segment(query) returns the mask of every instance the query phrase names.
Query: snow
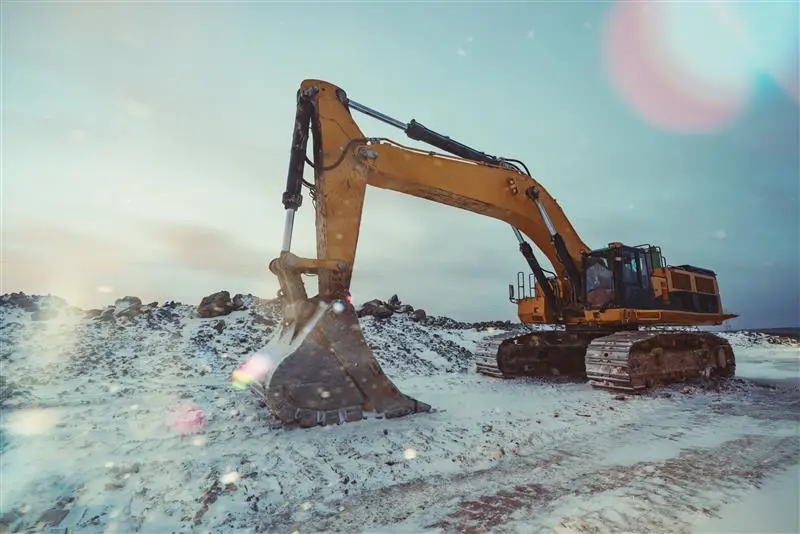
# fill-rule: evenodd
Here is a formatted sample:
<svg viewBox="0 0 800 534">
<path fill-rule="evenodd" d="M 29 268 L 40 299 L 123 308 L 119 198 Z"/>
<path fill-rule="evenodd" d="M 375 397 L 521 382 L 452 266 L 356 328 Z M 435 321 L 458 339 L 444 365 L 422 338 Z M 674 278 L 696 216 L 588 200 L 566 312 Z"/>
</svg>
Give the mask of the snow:
<svg viewBox="0 0 800 534">
<path fill-rule="evenodd" d="M 136 318 L 90 319 L 62 302 L 49 305 L 58 314 L 46 320 L 32 320 L 32 312 L 1 302 L 3 434 L 1 515 L 17 530 L 47 521 L 82 532 L 383 532 L 448 532 L 465 530 L 481 497 L 496 503 L 484 513 L 483 526 L 493 532 L 660 531 L 732 531 L 747 524 L 761 533 L 796 527 L 791 482 L 800 461 L 798 347 L 776 344 L 771 337 L 726 333 L 736 351 L 738 380 L 725 387 L 676 386 L 621 400 L 581 383 L 550 384 L 533 380 L 498 380 L 476 374 L 470 356 L 478 340 L 497 331 L 429 326 L 399 315 L 383 321 L 363 317 L 361 326 L 381 365 L 400 390 L 434 406 L 436 412 L 389 420 L 375 418 L 342 426 L 291 430 L 270 429 L 265 411 L 249 391 L 232 388 L 231 372 L 267 343 L 279 319 L 273 305 L 249 299 L 248 308 L 220 318 L 198 319 L 195 307 L 180 304 L 146 307 Z M 748 523 L 746 509 L 771 503 L 774 525 Z M 772 379 L 768 388 L 750 379 Z"/>
<path fill-rule="evenodd" d="M 737 376 L 749 378 L 761 378 L 779 380 L 788 378 L 793 379 L 800 379 L 800 344 L 785 344 L 769 343 L 770 339 L 774 341 L 773 336 L 737 333 L 727 335 L 736 354 Z"/>
<path fill-rule="evenodd" d="M 719 517 L 705 517 L 698 521 L 694 529 L 697 534 L 727 533 L 732 534 L 746 534 L 755 532 L 790 533 L 800 532 L 800 515 L 798 511 L 800 500 L 800 464 L 795 466 L 767 480 L 760 491 L 751 491 L 743 495 L 741 499 L 724 505 L 719 512 Z"/>
</svg>

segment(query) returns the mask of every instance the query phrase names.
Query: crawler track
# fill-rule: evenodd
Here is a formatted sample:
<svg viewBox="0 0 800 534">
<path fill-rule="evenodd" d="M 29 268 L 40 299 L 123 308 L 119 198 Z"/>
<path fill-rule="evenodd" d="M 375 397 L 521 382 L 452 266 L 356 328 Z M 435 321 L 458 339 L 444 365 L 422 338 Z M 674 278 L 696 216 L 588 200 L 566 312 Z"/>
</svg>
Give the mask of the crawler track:
<svg viewBox="0 0 800 534">
<path fill-rule="evenodd" d="M 729 377 L 735 375 L 735 360 L 732 348 L 726 340 L 711 333 L 691 332 L 626 331 L 619 332 L 593 340 L 587 350 L 585 358 L 587 378 L 592 386 L 605 389 L 631 391 L 644 390 L 654 386 L 702 378 Z"/>
<path fill-rule="evenodd" d="M 476 351 L 476 369 L 478 373 L 499 378 L 532 377 L 556 377 L 585 378 L 584 357 L 588 346 L 591 340 L 604 334 L 600 332 L 554 330 L 535 332 L 507 338 L 507 334 L 489 337 L 479 344 Z"/>
<path fill-rule="evenodd" d="M 705 378 L 734 376 L 735 360 L 732 348 L 726 340 L 711 333 L 695 332 L 623 331 L 610 334 L 598 331 L 565 331 L 544 331 L 509 337 L 503 334 L 488 337 L 479 343 L 475 353 L 476 371 L 481 374 L 499 378 L 534 377 L 564 377 L 585 379 L 594 387 L 608 390 L 625 391 L 645 390 L 654 386 Z"/>
<path fill-rule="evenodd" d="M 513 376 L 507 376 L 499 369 L 497 357 L 500 347 L 506 339 L 510 339 L 508 333 L 504 333 L 486 337 L 477 344 L 475 356 L 476 369 L 478 373 L 499 378 L 513 378 Z"/>
</svg>

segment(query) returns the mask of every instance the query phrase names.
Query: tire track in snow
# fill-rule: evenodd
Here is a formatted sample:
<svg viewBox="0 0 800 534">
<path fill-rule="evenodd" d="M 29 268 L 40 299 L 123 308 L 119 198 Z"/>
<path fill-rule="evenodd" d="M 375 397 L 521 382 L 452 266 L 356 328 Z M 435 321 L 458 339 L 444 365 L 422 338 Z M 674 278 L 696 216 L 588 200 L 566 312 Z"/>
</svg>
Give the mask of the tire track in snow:
<svg viewBox="0 0 800 534">
<path fill-rule="evenodd" d="M 654 412 L 646 420 L 626 421 L 604 432 L 583 431 L 568 441 L 559 440 L 552 449 L 535 450 L 527 456 L 514 456 L 492 468 L 410 482 L 352 496 L 345 500 L 317 502 L 313 512 L 290 512 L 261 520 L 257 531 L 292 530 L 312 523 L 317 532 L 353 531 L 406 532 L 435 528 L 448 532 L 512 532 L 516 527 L 537 525 L 547 533 L 560 526 L 584 533 L 611 528 L 623 531 L 689 531 L 692 514 L 710 514 L 750 486 L 756 486 L 765 476 L 800 461 L 800 444 L 796 424 L 729 415 L 706 409 L 715 399 L 701 395 L 672 411 Z M 622 511 L 614 512 L 614 502 L 627 503 Z"/>
</svg>

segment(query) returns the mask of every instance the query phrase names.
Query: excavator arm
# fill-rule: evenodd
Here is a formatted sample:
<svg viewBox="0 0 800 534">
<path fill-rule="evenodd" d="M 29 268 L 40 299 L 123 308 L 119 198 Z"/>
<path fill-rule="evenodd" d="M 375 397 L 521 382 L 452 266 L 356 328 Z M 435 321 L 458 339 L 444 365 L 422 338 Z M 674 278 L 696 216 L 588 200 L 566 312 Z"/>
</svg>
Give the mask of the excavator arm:
<svg viewBox="0 0 800 534">
<path fill-rule="evenodd" d="M 553 197 L 518 162 L 485 154 L 428 129 L 415 121 L 404 123 L 350 100 L 342 89 L 320 80 L 305 80 L 299 91 L 287 186 L 283 201 L 286 211 L 286 227 L 281 256 L 272 266 L 273 272 L 293 271 L 295 284 L 298 272 L 317 273 L 319 282 L 319 296 L 325 300 L 343 299 L 348 293 L 355 260 L 366 187 L 371 186 L 403 193 L 501 220 L 512 226 L 523 253 L 545 294 L 550 319 L 559 319 L 562 313 L 577 309 L 582 293 L 582 255 L 589 251 Z M 301 204 L 303 186 L 309 189 L 316 208 L 317 255 L 315 259 L 297 258 L 290 251 L 294 215 Z M 451 154 L 439 154 L 406 147 L 386 138 L 370 138 L 364 135 L 351 115 L 354 109 L 403 130 L 410 138 L 422 141 Z M 547 281 L 523 234 L 548 258 L 556 273 L 556 285 Z M 303 172 L 306 162 L 314 168 L 314 184 L 304 181 Z M 297 294 L 300 300 L 305 299 L 302 292 L 282 287 L 286 294 Z M 312 143 L 313 162 L 307 156 L 309 139 Z"/>
</svg>

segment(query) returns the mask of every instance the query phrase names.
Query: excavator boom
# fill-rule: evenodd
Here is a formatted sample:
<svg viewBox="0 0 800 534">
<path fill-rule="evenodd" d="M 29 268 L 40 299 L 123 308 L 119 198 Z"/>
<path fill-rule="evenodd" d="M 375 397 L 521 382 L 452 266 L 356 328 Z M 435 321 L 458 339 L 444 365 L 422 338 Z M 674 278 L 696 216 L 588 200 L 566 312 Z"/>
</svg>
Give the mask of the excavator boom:
<svg viewBox="0 0 800 534">
<path fill-rule="evenodd" d="M 317 232 L 317 258 L 321 261 L 340 261 L 344 266 L 340 269 L 325 269 L 319 274 L 320 295 L 329 298 L 345 294 L 349 287 L 359 234 L 366 185 L 399 192 L 488 216 L 507 222 L 528 236 L 552 263 L 559 277 L 580 285 L 578 266 L 582 254 L 590 250 L 580 239 L 560 207 L 544 188 L 511 160 L 487 155 L 430 130 L 414 120 L 404 123 L 349 99 L 342 89 L 320 80 L 305 80 L 298 94 L 298 103 L 287 187 L 283 200 L 288 215 L 283 251 L 289 250 L 294 213 L 302 203 L 302 187 L 307 185 L 315 201 Z M 408 148 L 384 138 L 367 138 L 353 120 L 351 109 L 357 110 L 403 130 L 411 138 L 425 142 L 452 154 L 446 155 Z M 303 179 L 309 129 L 312 134 L 315 182 L 311 185 Z"/>
<path fill-rule="evenodd" d="M 309 426 L 359 420 L 369 411 L 389 417 L 429 411 L 432 407 L 404 394 L 386 377 L 363 337 L 349 294 L 367 185 L 438 202 L 509 223 L 536 281 L 535 295 L 519 300 L 520 317 L 543 323 L 592 328 L 590 333 L 570 331 L 565 334 L 536 336 L 502 342 L 513 350 L 498 353 L 494 366 L 500 377 L 513 368 L 513 375 L 583 374 L 586 349 L 592 340 L 610 332 L 636 326 L 636 317 L 610 300 L 592 311 L 593 296 L 587 292 L 592 281 L 587 275 L 587 261 L 603 262 L 581 239 L 556 201 L 519 160 L 488 155 L 433 131 L 414 120 L 405 123 L 350 99 L 341 88 L 321 80 L 304 80 L 299 89 L 286 189 L 282 201 L 287 213 L 281 254 L 270 263 L 270 270 L 278 276 L 284 307 L 284 325 L 270 346 L 272 367 L 266 379 L 253 388 L 283 425 Z M 315 209 L 317 258 L 301 258 L 290 252 L 295 214 L 303 203 L 303 189 L 307 188 Z M 448 154 L 412 149 L 387 139 L 366 137 L 352 118 L 352 111 L 360 112 L 402 130 L 409 138 L 426 143 Z M 304 273 L 318 276 L 318 295 L 309 299 L 302 280 Z M 525 236 L 546 256 L 555 271 L 548 278 Z M 314 169 L 313 183 L 303 176 L 306 164 Z M 611 331 L 596 328 L 603 320 Z M 707 313 L 700 321 L 712 321 Z"/>
</svg>

